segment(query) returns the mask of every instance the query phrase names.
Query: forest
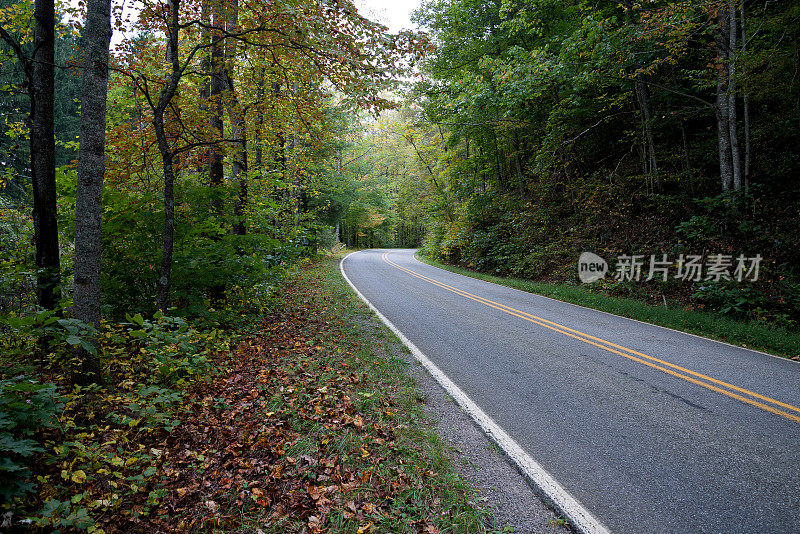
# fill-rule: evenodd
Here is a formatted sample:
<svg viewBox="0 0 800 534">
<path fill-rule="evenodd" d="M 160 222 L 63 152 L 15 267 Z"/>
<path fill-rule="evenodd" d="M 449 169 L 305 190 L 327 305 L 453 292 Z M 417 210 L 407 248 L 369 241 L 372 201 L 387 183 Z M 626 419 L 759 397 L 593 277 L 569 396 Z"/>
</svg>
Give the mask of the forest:
<svg viewBox="0 0 800 534">
<path fill-rule="evenodd" d="M 576 261 L 586 250 L 610 261 L 613 271 L 590 291 L 697 310 L 793 332 L 800 323 L 800 4 L 798 0 L 491 0 L 425 0 L 413 16 L 421 31 L 392 31 L 362 15 L 351 1 L 142 0 L 133 11 L 108 0 L 56 3 L 52 0 L 0 0 L 0 335 L 0 500 L 4 521 L 24 520 L 40 529 L 79 529 L 94 532 L 158 529 L 142 517 L 168 517 L 156 477 L 169 473 L 159 444 L 181 425 L 181 403 L 192 397 L 204 414 L 203 395 L 188 393 L 243 351 L 263 318 L 275 312 L 294 276 L 340 244 L 348 248 L 418 248 L 425 259 L 498 276 L 577 286 Z M 716 259 L 733 276 L 615 278 L 613 259 L 625 256 Z M 205 515 L 191 528 L 219 524 L 217 498 L 195 502 Z M 744 281 L 733 275 L 738 258 L 760 258 L 759 270 Z M 174 532 L 189 528 L 175 519 Z"/>
<path fill-rule="evenodd" d="M 393 184 L 399 201 L 390 211 L 395 221 L 382 242 L 403 246 L 420 245 L 426 257 L 490 274 L 576 284 L 575 265 L 582 251 L 591 251 L 610 261 L 619 255 L 664 256 L 674 263 L 682 255 L 731 257 L 734 268 L 737 256 L 762 257 L 758 280 L 747 285 L 734 279 L 654 280 L 633 283 L 608 276 L 592 289 L 658 303 L 668 301 L 737 318 L 796 328 L 800 309 L 798 258 L 800 207 L 797 182 L 800 115 L 799 4 L 795 2 L 565 2 L 549 1 L 493 2 L 448 1 L 424 3 L 415 16 L 436 47 L 422 62 L 420 80 L 410 89 L 407 104 L 391 121 L 394 138 L 384 144 L 384 155 L 404 150 L 404 162 L 416 166 Z M 423 227 L 421 243 L 401 242 L 406 227 Z M 371 176 L 386 174 L 384 162 L 375 161 Z"/>
</svg>

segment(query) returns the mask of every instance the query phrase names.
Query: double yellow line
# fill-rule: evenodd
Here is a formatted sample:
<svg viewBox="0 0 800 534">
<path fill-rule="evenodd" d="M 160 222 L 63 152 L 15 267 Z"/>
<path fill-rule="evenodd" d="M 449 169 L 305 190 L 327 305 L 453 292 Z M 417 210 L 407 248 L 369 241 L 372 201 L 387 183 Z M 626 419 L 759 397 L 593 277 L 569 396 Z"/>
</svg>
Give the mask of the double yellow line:
<svg viewBox="0 0 800 534">
<path fill-rule="evenodd" d="M 516 317 L 637 362 L 665 373 L 762 409 L 790 420 L 800 423 L 800 408 L 705 375 L 582 332 L 473 294 L 438 281 L 401 266 L 389 259 L 387 251 L 381 258 L 388 264 L 410 275 L 446 290 Z"/>
</svg>

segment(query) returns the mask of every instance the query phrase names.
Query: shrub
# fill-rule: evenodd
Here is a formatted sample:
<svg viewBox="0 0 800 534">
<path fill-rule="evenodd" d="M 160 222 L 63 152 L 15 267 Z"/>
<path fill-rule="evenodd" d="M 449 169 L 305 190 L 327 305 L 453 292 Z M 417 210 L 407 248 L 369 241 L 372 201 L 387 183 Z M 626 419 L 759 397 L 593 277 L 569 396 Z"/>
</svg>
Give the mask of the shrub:
<svg viewBox="0 0 800 534">
<path fill-rule="evenodd" d="M 57 417 L 64 405 L 53 384 L 42 384 L 31 378 L 21 376 L 11 379 L 0 380 L 0 500 L 8 503 L 36 489 L 31 480 L 32 476 L 28 461 L 34 453 L 45 451 L 39 438 L 42 428 L 54 428 L 58 426 Z"/>
</svg>

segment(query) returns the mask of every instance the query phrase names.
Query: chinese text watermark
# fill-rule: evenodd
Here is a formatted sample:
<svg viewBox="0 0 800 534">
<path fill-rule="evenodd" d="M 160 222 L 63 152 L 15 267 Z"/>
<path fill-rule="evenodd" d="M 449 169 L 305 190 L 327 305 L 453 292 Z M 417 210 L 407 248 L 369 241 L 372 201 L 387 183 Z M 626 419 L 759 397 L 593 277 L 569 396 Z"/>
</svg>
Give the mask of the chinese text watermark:
<svg viewBox="0 0 800 534">
<path fill-rule="evenodd" d="M 674 260 L 669 258 L 668 254 L 636 255 L 618 255 L 613 276 L 617 281 L 650 281 L 656 279 L 666 282 L 669 278 L 685 281 L 705 281 L 718 282 L 724 280 L 746 281 L 755 282 L 759 277 L 759 269 L 763 258 L 760 254 L 750 257 L 743 254 L 736 255 L 728 254 L 713 254 L 705 255 L 681 254 Z M 583 283 L 591 283 L 604 277 L 609 270 L 608 264 L 601 256 L 588 252 L 583 252 L 578 261 L 578 276 Z"/>
</svg>

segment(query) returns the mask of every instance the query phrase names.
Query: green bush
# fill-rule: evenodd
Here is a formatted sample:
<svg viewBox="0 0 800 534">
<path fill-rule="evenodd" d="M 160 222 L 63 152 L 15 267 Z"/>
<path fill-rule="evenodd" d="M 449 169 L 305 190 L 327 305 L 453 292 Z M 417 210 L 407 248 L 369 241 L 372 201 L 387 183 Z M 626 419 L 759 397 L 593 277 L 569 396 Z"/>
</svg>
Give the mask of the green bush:
<svg viewBox="0 0 800 534">
<path fill-rule="evenodd" d="M 8 504 L 34 490 L 35 486 L 31 480 L 32 474 L 28 461 L 34 453 L 45 452 L 40 439 L 40 431 L 45 428 L 55 428 L 58 424 L 57 416 L 64 406 L 54 384 L 42 384 L 31 378 L 20 376 L 12 379 L 0 380 L 0 500 Z"/>
<path fill-rule="evenodd" d="M 209 353 L 206 344 L 209 338 L 189 327 L 185 320 L 179 317 L 168 317 L 157 311 L 152 320 L 145 319 L 139 314 L 126 316 L 128 323 L 122 323 L 128 328 L 124 335 L 129 339 L 134 348 L 147 355 L 148 359 L 145 363 L 153 372 L 152 377 L 156 383 L 167 385 L 175 383 L 193 375 L 204 375 L 210 368 Z"/>
<path fill-rule="evenodd" d="M 17 206 L 4 197 L 0 196 L 0 312 L 13 310 L 19 313 L 29 308 L 34 304 L 35 292 L 35 266 L 33 262 L 33 226 L 30 217 L 24 212 L 22 207 Z"/>
</svg>

